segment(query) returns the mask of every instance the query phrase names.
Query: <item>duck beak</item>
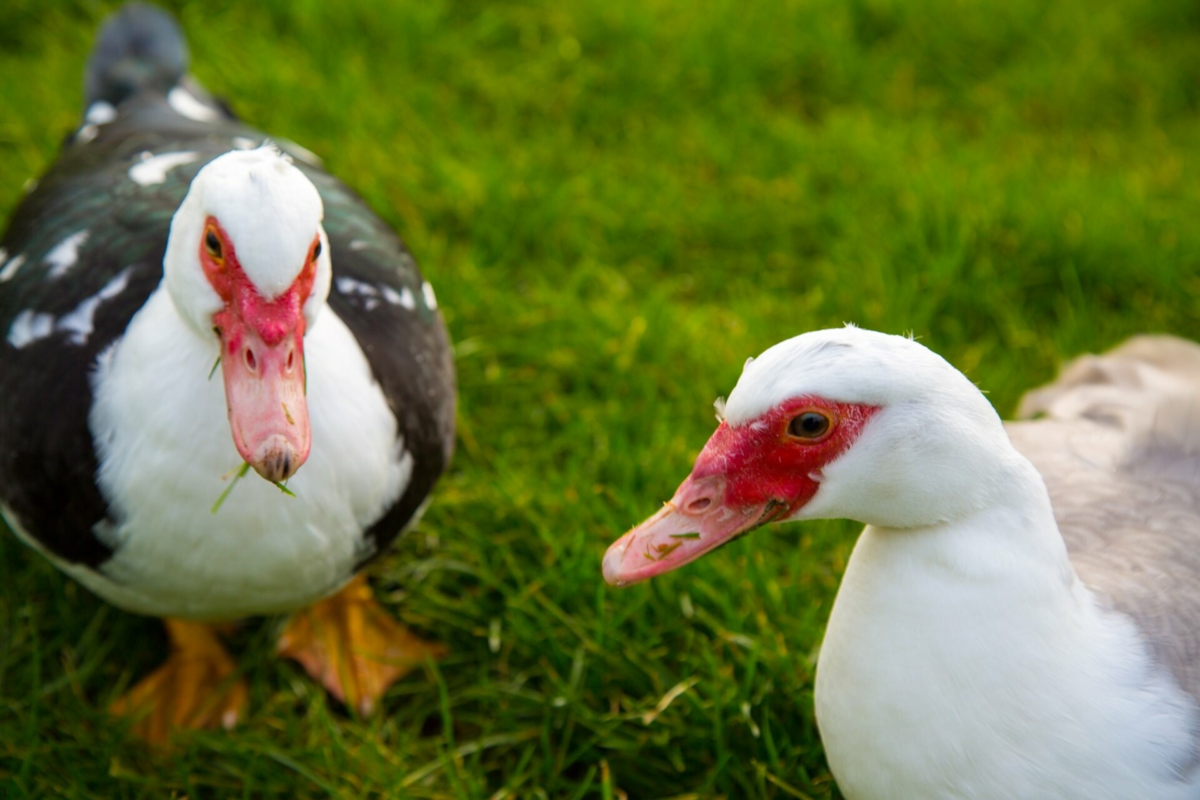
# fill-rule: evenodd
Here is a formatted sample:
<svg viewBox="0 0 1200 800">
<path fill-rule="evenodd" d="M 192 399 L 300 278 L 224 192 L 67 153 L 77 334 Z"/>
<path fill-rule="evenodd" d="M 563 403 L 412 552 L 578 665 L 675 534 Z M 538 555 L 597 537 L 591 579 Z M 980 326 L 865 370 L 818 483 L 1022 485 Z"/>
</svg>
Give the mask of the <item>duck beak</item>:
<svg viewBox="0 0 1200 800">
<path fill-rule="evenodd" d="M 250 326 L 237 326 L 223 331 L 222 373 L 224 380 L 229 423 L 235 446 L 242 457 L 264 478 L 273 482 L 281 482 L 292 476 L 307 459 L 312 444 L 305 390 L 305 373 L 302 326 L 288 332 L 273 342 L 268 342 Z"/>
<path fill-rule="evenodd" d="M 657 513 L 629 531 L 610 546 L 604 557 L 602 567 L 605 581 L 619 587 L 639 582 L 685 565 L 750 531 L 777 519 L 788 511 L 787 503 L 771 501 L 734 506 L 726 502 L 726 480 L 721 474 L 699 476 L 694 472 L 680 486 L 671 500 Z"/>
<path fill-rule="evenodd" d="M 879 406 L 837 403 L 807 396 L 794 398 L 735 428 L 723 420 L 697 458 L 692 471 L 663 509 L 619 538 L 606 552 L 602 565 L 605 581 L 616 586 L 628 585 L 676 569 L 761 526 L 794 517 L 819 491 L 824 468 L 852 444 Z M 828 435 L 809 440 L 786 433 L 796 414 L 815 408 L 838 423 Z"/>
</svg>

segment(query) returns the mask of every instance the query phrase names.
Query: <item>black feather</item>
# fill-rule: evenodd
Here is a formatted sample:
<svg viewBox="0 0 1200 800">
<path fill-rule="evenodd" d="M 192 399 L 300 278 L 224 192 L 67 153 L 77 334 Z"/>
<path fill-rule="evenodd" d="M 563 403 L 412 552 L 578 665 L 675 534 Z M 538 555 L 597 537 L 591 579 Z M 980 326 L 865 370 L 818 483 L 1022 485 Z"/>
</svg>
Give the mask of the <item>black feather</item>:
<svg viewBox="0 0 1200 800">
<path fill-rule="evenodd" d="M 140 92 L 154 90 L 164 94 L 181 81 L 188 66 L 188 52 L 185 39 L 174 19 L 167 13 L 153 6 L 141 3 L 129 3 L 106 21 L 99 33 L 85 73 L 85 101 L 87 106 L 102 100 L 116 106 Z"/>
</svg>

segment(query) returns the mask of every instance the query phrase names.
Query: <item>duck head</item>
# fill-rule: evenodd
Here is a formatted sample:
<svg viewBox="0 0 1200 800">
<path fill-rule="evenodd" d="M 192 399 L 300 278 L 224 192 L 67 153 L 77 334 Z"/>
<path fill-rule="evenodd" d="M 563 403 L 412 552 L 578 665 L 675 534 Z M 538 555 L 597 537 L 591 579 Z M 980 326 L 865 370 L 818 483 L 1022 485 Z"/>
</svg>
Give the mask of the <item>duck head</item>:
<svg viewBox="0 0 1200 800">
<path fill-rule="evenodd" d="M 698 457 L 692 471 L 661 510 L 617 540 L 603 558 L 603 573 L 609 584 L 627 585 L 673 570 L 758 527 L 787 520 L 846 518 L 885 528 L 904 529 L 950 521 L 986 506 L 998 490 L 995 458 L 1013 452 L 998 416 L 977 387 L 942 358 L 911 339 L 849 327 L 808 333 L 780 343 L 747 364 L 727 403 L 717 406 L 722 421 Z"/>
<path fill-rule="evenodd" d="M 211 339 L 218 349 L 232 439 L 242 458 L 267 480 L 283 481 L 296 472 L 309 456 L 311 437 L 305 389 L 304 334 L 314 323 L 329 294 L 331 275 L 328 240 L 321 224 L 324 208 L 315 186 L 284 156 L 270 147 L 228 153 L 208 163 L 196 176 L 172 220 L 164 263 L 165 283 L 177 311 L 199 335 Z"/>
</svg>

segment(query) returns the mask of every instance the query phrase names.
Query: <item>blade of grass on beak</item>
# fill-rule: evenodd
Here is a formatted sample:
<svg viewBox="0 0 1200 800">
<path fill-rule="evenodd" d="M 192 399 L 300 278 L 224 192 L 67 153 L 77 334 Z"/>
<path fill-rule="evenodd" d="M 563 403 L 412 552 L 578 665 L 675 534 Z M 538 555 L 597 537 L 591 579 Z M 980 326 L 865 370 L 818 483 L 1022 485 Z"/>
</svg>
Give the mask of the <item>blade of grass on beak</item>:
<svg viewBox="0 0 1200 800">
<path fill-rule="evenodd" d="M 210 513 L 215 515 L 229 494 L 240 479 L 246 475 L 250 468 L 250 463 L 244 462 L 226 488 L 221 493 L 211 508 Z"/>
</svg>

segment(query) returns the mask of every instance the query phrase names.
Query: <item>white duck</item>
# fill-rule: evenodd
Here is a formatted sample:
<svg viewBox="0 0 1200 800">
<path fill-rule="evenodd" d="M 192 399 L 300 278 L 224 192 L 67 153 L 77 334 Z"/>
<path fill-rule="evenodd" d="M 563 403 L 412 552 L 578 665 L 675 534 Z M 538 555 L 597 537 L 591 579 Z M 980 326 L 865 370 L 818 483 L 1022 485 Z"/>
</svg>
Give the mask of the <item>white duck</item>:
<svg viewBox="0 0 1200 800">
<path fill-rule="evenodd" d="M 1045 418 L 1005 426 L 981 392 L 943 359 L 912 340 L 849 327 L 805 334 L 775 346 L 747 365 L 693 471 L 665 508 L 614 543 L 603 560 L 606 580 L 620 586 L 669 571 L 764 523 L 846 517 L 868 524 L 853 552 L 832 612 L 818 664 L 814 705 L 828 760 L 843 793 L 850 798 L 1197 798 L 1200 794 L 1200 430 L 1200 346 L 1169 337 L 1138 337 L 1103 357 L 1080 358 L 1056 383 L 1026 397 L 1021 412 Z"/>
</svg>

